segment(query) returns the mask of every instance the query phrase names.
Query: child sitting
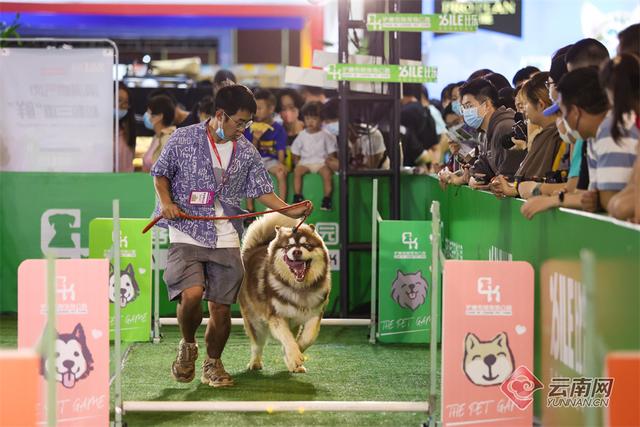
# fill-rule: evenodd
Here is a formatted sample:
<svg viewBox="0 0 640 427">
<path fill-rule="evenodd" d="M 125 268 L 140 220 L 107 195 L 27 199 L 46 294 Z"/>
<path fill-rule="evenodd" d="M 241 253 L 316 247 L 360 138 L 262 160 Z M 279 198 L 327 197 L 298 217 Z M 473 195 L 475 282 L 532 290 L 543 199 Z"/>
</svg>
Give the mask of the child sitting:
<svg viewBox="0 0 640 427">
<path fill-rule="evenodd" d="M 297 137 L 294 141 L 291 148 L 295 167 L 294 172 L 294 204 L 304 200 L 302 193 L 302 180 L 304 175 L 311 172 L 320 174 L 323 180 L 324 195 L 321 206 L 321 210 L 332 210 L 331 196 L 332 192 L 332 172 L 325 164 L 329 157 L 337 158 L 337 142 L 336 137 L 322 128 L 322 120 L 321 116 L 322 104 L 318 102 L 309 102 L 302 107 L 302 113 L 305 125 L 305 129 Z"/>
<path fill-rule="evenodd" d="M 287 135 L 283 126 L 273 120 L 276 102 L 275 96 L 268 90 L 262 89 L 257 89 L 254 95 L 256 100 L 257 109 L 254 122 L 245 132 L 244 136 L 255 145 L 262 157 L 262 161 L 267 171 L 276 177 L 278 184 L 278 196 L 286 201 L 287 183 L 287 170 L 284 165 L 287 145 Z M 253 199 L 247 199 L 247 209 L 254 212 L 254 204 Z"/>
</svg>

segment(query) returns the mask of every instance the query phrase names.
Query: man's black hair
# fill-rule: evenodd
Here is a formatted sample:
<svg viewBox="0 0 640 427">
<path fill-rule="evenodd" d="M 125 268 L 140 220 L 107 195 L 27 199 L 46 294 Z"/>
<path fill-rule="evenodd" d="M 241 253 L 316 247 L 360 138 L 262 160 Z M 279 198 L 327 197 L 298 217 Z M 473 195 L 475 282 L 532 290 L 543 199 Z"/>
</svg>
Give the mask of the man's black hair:
<svg viewBox="0 0 640 427">
<path fill-rule="evenodd" d="M 576 69 L 565 74 L 557 84 L 557 91 L 560 93 L 562 102 L 565 106 L 575 105 L 590 114 L 601 114 L 610 108 L 607 96 L 604 90 L 600 85 L 597 67 L 585 67 Z"/>
<path fill-rule="evenodd" d="M 411 96 L 415 97 L 418 101 L 420 100 L 423 92 L 422 89 L 424 87 L 422 84 L 416 83 L 404 83 L 402 86 L 402 90 L 403 96 Z"/>
<path fill-rule="evenodd" d="M 229 116 L 236 114 L 240 110 L 248 111 L 252 115 L 256 114 L 257 107 L 253 93 L 244 85 L 229 85 L 221 88 L 217 91 L 215 99 L 215 106 L 216 110 L 221 109 Z"/>
<path fill-rule="evenodd" d="M 256 100 L 263 100 L 267 101 L 269 105 L 271 105 L 275 107 L 276 103 L 276 99 L 275 95 L 270 91 L 271 90 L 258 88 L 254 91 L 254 96 Z"/>
<path fill-rule="evenodd" d="M 549 73 L 550 78 L 557 84 L 560 80 L 567 72 L 566 59 L 565 55 L 557 55 L 552 61 Z"/>
<path fill-rule="evenodd" d="M 515 87 L 522 83 L 523 81 L 528 80 L 531 75 L 535 73 L 541 71 L 537 67 L 533 66 L 526 66 L 517 71 L 512 79 L 513 87 Z"/>
<path fill-rule="evenodd" d="M 609 59 L 609 53 L 605 46 L 597 40 L 592 38 L 586 38 L 577 42 L 567 51 L 565 59 L 568 64 L 572 64 L 574 68 L 578 68 L 592 66 L 598 66 L 606 60 Z"/>
<path fill-rule="evenodd" d="M 480 69 L 475 71 L 468 77 L 467 81 L 470 81 L 487 75 L 493 73 L 493 71 L 489 69 Z"/>
<path fill-rule="evenodd" d="M 484 79 L 488 80 L 493 84 L 495 88 L 499 91 L 504 88 L 511 88 L 511 85 L 507 78 L 501 74 L 497 73 L 491 73 L 485 76 L 484 75 Z"/>
<path fill-rule="evenodd" d="M 461 99 L 465 94 L 473 95 L 478 101 L 483 102 L 486 100 L 490 100 L 495 109 L 500 105 L 498 92 L 495 87 L 490 81 L 483 78 L 477 78 L 466 83 L 460 89 L 460 93 Z"/>
<path fill-rule="evenodd" d="M 213 81 L 214 85 L 219 85 L 226 81 L 226 80 L 230 80 L 231 82 L 236 83 L 237 81 L 236 77 L 233 72 L 230 71 L 226 69 L 219 69 L 214 76 Z"/>
<path fill-rule="evenodd" d="M 213 116 L 215 112 L 214 105 L 214 100 L 212 96 L 205 96 L 198 102 L 197 106 L 197 110 L 199 113 L 203 113 L 208 115 Z"/>
<path fill-rule="evenodd" d="M 175 115 L 175 104 L 171 98 L 165 95 L 157 95 L 149 99 L 148 104 L 148 108 L 153 115 L 162 114 L 163 116 L 162 121 L 165 126 L 171 126 L 173 122 Z"/>
<path fill-rule="evenodd" d="M 339 98 L 330 98 L 327 102 L 323 104 L 321 114 L 323 120 L 335 120 L 339 119 Z"/>
<path fill-rule="evenodd" d="M 635 24 L 631 25 L 623 30 L 618 34 L 619 44 L 619 53 L 630 53 L 635 55 L 640 56 L 640 22 Z"/>
</svg>

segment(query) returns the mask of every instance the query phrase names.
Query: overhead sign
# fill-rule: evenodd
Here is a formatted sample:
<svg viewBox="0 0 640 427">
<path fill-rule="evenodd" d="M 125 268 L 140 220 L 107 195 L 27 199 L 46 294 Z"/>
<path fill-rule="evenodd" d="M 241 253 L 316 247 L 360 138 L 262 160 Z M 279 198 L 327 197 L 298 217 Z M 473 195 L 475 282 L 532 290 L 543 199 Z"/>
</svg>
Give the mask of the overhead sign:
<svg viewBox="0 0 640 427">
<path fill-rule="evenodd" d="M 333 64 L 329 66 L 328 75 L 330 80 L 349 81 L 384 82 L 407 83 L 424 83 L 437 81 L 437 67 L 433 67 L 421 65 L 383 65 L 361 64 Z"/>
<path fill-rule="evenodd" d="M 447 33 L 452 32 L 475 32 L 478 28 L 478 15 L 431 14 L 367 14 L 367 31 L 390 31 L 413 32 L 422 32 L 426 31 Z"/>
<path fill-rule="evenodd" d="M 57 314 L 56 329 L 57 335 L 55 361 L 56 368 L 57 426 L 107 426 L 109 419 L 109 350 L 108 327 L 108 288 L 104 285 L 108 282 L 109 266 L 107 259 L 72 259 L 55 261 L 56 280 L 55 285 Z M 48 308 L 46 302 L 47 260 L 25 260 L 20 266 L 18 272 L 18 347 L 22 349 L 35 347 L 42 341 L 47 325 Z M 46 358 L 39 365 L 39 388 L 44 391 L 46 387 Z M 38 413 L 39 424 L 46 423 L 45 404 L 46 393 L 42 392 Z"/>
<path fill-rule="evenodd" d="M 482 261 L 446 261 L 444 265 L 442 341 L 442 406 L 441 410 L 443 426 L 468 425 L 492 425 L 531 426 L 533 418 L 533 392 L 541 387 L 541 382 L 533 375 L 534 330 L 534 270 L 527 262 Z"/>
<path fill-rule="evenodd" d="M 479 28 L 520 37 L 522 36 L 522 0 L 483 0 L 469 1 L 447 0 L 434 0 L 434 10 L 436 14 L 473 15 L 477 15 Z M 445 34 L 435 34 L 436 38 Z"/>
</svg>

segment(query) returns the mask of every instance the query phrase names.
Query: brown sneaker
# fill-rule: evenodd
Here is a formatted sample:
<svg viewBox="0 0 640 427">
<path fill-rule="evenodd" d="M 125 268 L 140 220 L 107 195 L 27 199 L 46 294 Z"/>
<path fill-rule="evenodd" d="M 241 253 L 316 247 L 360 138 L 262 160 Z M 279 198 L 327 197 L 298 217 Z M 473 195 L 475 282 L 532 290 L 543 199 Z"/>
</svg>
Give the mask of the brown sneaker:
<svg viewBox="0 0 640 427">
<path fill-rule="evenodd" d="M 188 343 L 181 339 L 178 348 L 178 353 L 175 360 L 172 365 L 172 374 L 175 380 L 179 382 L 191 382 L 195 376 L 195 362 L 198 356 L 198 348 L 196 343 Z"/>
<path fill-rule="evenodd" d="M 226 372 L 222 363 L 221 359 L 214 359 L 207 357 L 203 363 L 203 373 L 201 379 L 202 383 L 216 388 L 233 386 L 234 382 L 231 376 Z"/>
</svg>

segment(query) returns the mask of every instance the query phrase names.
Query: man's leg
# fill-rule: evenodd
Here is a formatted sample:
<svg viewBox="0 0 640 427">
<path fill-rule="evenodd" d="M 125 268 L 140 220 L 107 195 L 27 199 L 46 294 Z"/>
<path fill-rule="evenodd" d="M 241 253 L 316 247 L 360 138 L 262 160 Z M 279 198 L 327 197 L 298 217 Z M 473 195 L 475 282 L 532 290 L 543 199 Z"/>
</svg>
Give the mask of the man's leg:
<svg viewBox="0 0 640 427">
<path fill-rule="evenodd" d="M 195 375 L 195 362 L 198 356 L 198 348 L 195 341 L 195 333 L 202 320 L 202 311 L 201 304 L 203 292 L 203 287 L 199 286 L 195 286 L 186 289 L 181 293 L 178 305 L 177 312 L 178 321 L 183 338 L 179 343 L 178 352 L 175 360 L 172 365 L 172 374 L 175 379 L 180 382 L 188 382 L 192 381 Z"/>
<path fill-rule="evenodd" d="M 216 303 L 209 301 L 208 304 L 210 314 L 205 335 L 205 339 L 207 347 L 207 353 L 210 358 L 216 359 L 220 359 L 225 346 L 230 334 L 231 324 L 231 318 L 230 305 Z"/>
<path fill-rule="evenodd" d="M 200 326 L 203 316 L 201 304 L 203 294 L 204 286 L 197 286 L 186 289 L 182 292 L 177 307 L 177 317 L 181 332 L 186 343 L 195 343 L 195 336 L 198 326 Z"/>
<path fill-rule="evenodd" d="M 208 304 L 210 315 L 205 335 L 208 357 L 204 360 L 201 382 L 209 385 L 213 387 L 226 387 L 234 385 L 233 379 L 226 371 L 221 360 L 221 356 L 230 334 L 231 322 L 230 305 L 217 303 L 209 301 Z"/>
</svg>

